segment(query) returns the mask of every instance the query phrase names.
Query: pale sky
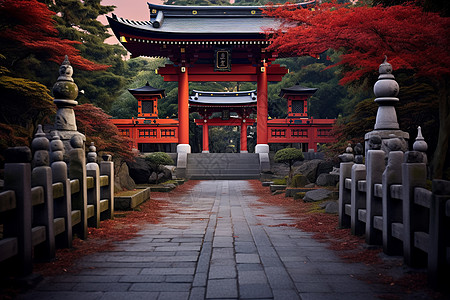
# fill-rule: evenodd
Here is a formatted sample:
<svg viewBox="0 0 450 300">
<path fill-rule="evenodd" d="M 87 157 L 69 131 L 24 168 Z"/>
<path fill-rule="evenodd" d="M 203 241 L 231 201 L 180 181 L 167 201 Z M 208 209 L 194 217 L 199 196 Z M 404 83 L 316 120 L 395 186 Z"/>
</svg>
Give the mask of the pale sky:
<svg viewBox="0 0 450 300">
<path fill-rule="evenodd" d="M 148 2 L 156 4 L 162 4 L 164 0 L 104 0 L 100 3 L 105 6 L 110 5 L 116 6 L 114 12 L 117 16 L 133 20 L 144 21 L 149 20 L 149 11 L 147 3 Z M 118 44 L 119 42 L 114 35 L 105 41 L 108 43 L 113 44 Z M 107 24 L 106 17 L 104 16 L 100 16 L 99 19 L 103 24 Z M 107 15 L 111 17 L 111 13 Z M 112 32 L 109 33 L 113 34 Z"/>
</svg>

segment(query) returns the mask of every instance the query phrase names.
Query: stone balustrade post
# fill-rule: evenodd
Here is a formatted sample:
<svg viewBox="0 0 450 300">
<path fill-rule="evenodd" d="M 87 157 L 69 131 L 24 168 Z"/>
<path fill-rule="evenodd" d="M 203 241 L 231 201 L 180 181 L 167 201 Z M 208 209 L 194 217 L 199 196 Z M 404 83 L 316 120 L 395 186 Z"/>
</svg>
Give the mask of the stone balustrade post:
<svg viewBox="0 0 450 300">
<path fill-rule="evenodd" d="M 381 150 L 368 150 L 366 157 L 366 168 L 367 172 L 366 177 L 366 227 L 365 231 L 367 244 L 374 245 L 381 244 L 382 240 L 381 232 L 374 228 L 374 216 L 378 216 L 382 215 L 382 201 L 375 196 L 375 184 L 382 184 L 382 177 L 385 167 L 385 152 Z"/>
<path fill-rule="evenodd" d="M 32 271 L 32 212 L 31 189 L 31 150 L 27 147 L 16 147 L 7 149 L 5 157 L 6 161 L 4 169 L 4 190 L 14 190 L 16 202 L 15 216 L 4 223 L 3 232 L 4 238 L 11 237 L 17 237 L 18 241 L 18 245 L 17 266 L 15 271 L 20 275 L 29 275 Z"/>
<path fill-rule="evenodd" d="M 405 153 L 404 162 L 402 165 L 402 183 L 403 187 L 402 191 L 403 207 L 403 253 L 405 264 L 415 267 L 424 266 L 426 259 L 426 254 L 420 250 L 414 247 L 414 232 L 420 231 L 427 232 L 428 225 L 428 211 L 414 204 L 414 190 L 416 187 L 420 187 L 424 188 L 426 183 L 427 168 L 425 163 L 423 163 L 423 156 L 421 152 L 415 151 L 409 151 Z"/>
<path fill-rule="evenodd" d="M 402 165 L 404 153 L 401 151 L 390 151 L 388 159 L 388 163 L 382 177 L 382 204 L 383 226 L 382 238 L 383 240 L 383 252 L 389 255 L 401 255 L 403 250 L 402 242 L 392 235 L 392 223 L 402 223 L 403 221 L 402 201 L 399 199 L 395 199 L 391 197 L 391 185 L 402 183 Z"/>
<path fill-rule="evenodd" d="M 358 186 L 360 181 L 366 179 L 366 165 L 357 163 L 352 166 L 351 173 L 351 180 L 352 178 L 351 187 L 351 230 L 352 234 L 356 235 L 360 235 L 365 233 L 365 223 L 361 222 L 358 217 L 359 211 L 361 209 L 366 209 L 366 193 L 359 191 Z"/>
<path fill-rule="evenodd" d="M 34 167 L 32 171 L 32 178 L 31 183 L 33 187 L 42 186 L 44 193 L 44 202 L 45 203 L 33 206 L 33 226 L 45 226 L 45 242 L 35 246 L 34 253 L 36 257 L 41 257 L 47 259 L 51 259 L 55 257 L 55 246 L 54 223 L 53 191 L 52 180 L 52 171 L 49 165 L 49 141 L 46 137 L 40 124 L 31 145 L 34 153 L 33 162 Z"/>
<path fill-rule="evenodd" d="M 54 199 L 54 218 L 64 218 L 64 225 L 65 229 L 63 233 L 55 237 L 57 247 L 72 248 L 72 218 L 71 214 L 72 210 L 71 201 L 71 195 L 70 182 L 68 178 L 67 164 L 63 161 L 64 155 L 64 145 L 56 131 L 52 135 L 52 141 L 50 142 L 51 154 L 51 166 L 53 178 L 52 183 L 62 183 L 62 196 L 58 199 Z"/>
<path fill-rule="evenodd" d="M 351 178 L 352 167 L 354 164 L 354 156 L 352 153 L 352 149 L 349 144 L 346 149 L 346 153 L 338 156 L 341 161 L 340 165 L 339 190 L 339 227 L 346 228 L 350 227 L 351 223 L 350 217 L 345 213 L 345 205 L 351 203 L 351 191 L 345 188 L 345 178 Z"/>
<path fill-rule="evenodd" d="M 430 210 L 430 229 L 429 227 L 430 244 L 428 254 L 428 281 L 433 287 L 442 289 L 444 288 L 448 288 L 448 280 L 450 273 L 447 262 L 447 250 L 450 245 L 450 214 L 449 210 L 450 206 L 450 182 L 442 180 L 433 180 L 432 187 L 433 195 Z"/>
<path fill-rule="evenodd" d="M 87 204 L 90 205 L 90 204 L 94 206 L 94 216 L 88 219 L 88 226 L 98 228 L 100 227 L 100 169 L 97 163 L 97 157 L 96 148 L 92 142 L 89 148 L 89 151 L 87 155 L 87 160 L 88 162 L 86 166 L 86 172 L 87 176 L 92 177 L 94 181 L 94 187 L 87 189 Z"/>
<path fill-rule="evenodd" d="M 110 219 L 114 218 L 114 164 L 111 155 L 102 155 L 103 160 L 100 164 L 100 175 L 104 175 L 108 176 L 108 185 L 101 188 L 100 192 L 101 194 L 101 199 L 108 199 L 109 203 L 109 207 L 107 212 L 105 212 L 105 217 Z"/>
<path fill-rule="evenodd" d="M 76 210 L 80 210 L 81 216 L 81 221 L 74 229 L 74 233 L 78 234 L 81 239 L 86 239 L 88 235 L 87 218 L 87 181 L 86 162 L 83 137 L 78 135 L 74 135 L 70 142 L 72 149 L 69 153 L 69 176 L 70 180 L 78 180 L 79 184 L 80 191 L 78 193 L 72 194 L 72 209 Z"/>
</svg>

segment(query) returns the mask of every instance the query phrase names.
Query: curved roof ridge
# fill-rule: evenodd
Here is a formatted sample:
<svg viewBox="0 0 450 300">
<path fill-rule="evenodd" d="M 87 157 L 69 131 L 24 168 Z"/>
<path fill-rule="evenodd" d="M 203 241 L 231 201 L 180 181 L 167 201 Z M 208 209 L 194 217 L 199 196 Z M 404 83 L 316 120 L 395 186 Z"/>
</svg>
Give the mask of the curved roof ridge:
<svg viewBox="0 0 450 300">
<path fill-rule="evenodd" d="M 243 91 L 229 92 L 221 92 L 213 91 L 215 92 L 209 91 L 203 91 L 193 90 L 192 93 L 196 94 L 200 94 L 203 96 L 217 96 L 221 95 L 225 96 L 232 95 L 237 95 L 252 94 L 252 93 L 256 94 L 256 90 Z"/>
</svg>

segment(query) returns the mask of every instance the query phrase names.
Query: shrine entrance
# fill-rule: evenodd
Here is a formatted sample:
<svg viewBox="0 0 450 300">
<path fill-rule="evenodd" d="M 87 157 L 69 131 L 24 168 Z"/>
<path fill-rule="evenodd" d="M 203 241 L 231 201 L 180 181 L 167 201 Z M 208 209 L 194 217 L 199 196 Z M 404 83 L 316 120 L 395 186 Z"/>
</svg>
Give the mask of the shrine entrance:
<svg viewBox="0 0 450 300">
<path fill-rule="evenodd" d="M 225 164 L 227 169 L 218 169 L 213 172 L 211 168 L 201 169 L 199 174 L 215 174 L 237 178 L 244 173 L 249 178 L 270 169 L 269 154 L 269 143 L 308 143 L 308 149 L 317 150 L 317 144 L 333 140 L 329 133 L 334 120 L 320 120 L 309 118 L 306 113 L 306 101 L 310 91 L 295 87 L 285 89 L 283 98 L 287 98 L 289 115 L 286 119 L 268 120 L 268 82 L 280 82 L 289 69 L 274 63 L 279 54 L 269 49 L 270 39 L 264 32 L 264 28 L 279 28 L 281 24 L 279 20 L 263 16 L 264 6 L 181 6 L 159 5 L 148 3 L 151 18 L 147 21 L 137 21 L 121 18 L 114 15 L 107 17 L 110 26 L 117 38 L 132 56 L 165 57 L 171 61 L 156 71 L 167 81 L 178 82 L 178 119 L 159 119 L 151 109 L 152 104 L 146 102 L 161 98 L 161 92 L 148 86 L 144 94 L 139 94 L 142 112 L 137 119 L 113 121 L 124 134 L 131 137 L 134 144 L 152 141 L 162 143 L 177 143 L 177 171 L 194 170 L 206 161 L 205 157 L 200 157 L 203 153 L 191 153 L 189 142 L 189 106 L 203 117 L 195 122 L 203 127 L 203 152 L 209 152 L 208 140 L 209 140 L 208 128 L 212 126 L 239 126 L 241 139 L 240 153 L 234 153 Z M 195 91 L 190 97 L 189 82 L 256 82 L 257 86 L 256 91 L 227 93 Z M 257 143 L 255 147 L 255 154 L 247 153 L 247 127 L 256 124 Z M 219 159 L 224 158 L 209 153 L 210 166 L 220 166 Z M 313 6 L 316 0 L 291 5 L 306 8 Z M 241 170 L 243 166 L 251 166 L 251 170 Z"/>
<path fill-rule="evenodd" d="M 270 43 L 262 28 L 273 28 L 279 26 L 279 21 L 272 18 L 263 17 L 262 11 L 264 7 L 250 6 L 181 6 L 159 5 L 148 3 L 150 14 L 150 21 L 136 21 L 119 18 L 113 14 L 108 20 L 113 31 L 122 44 L 133 56 L 168 57 L 172 63 L 158 69 L 158 73 L 167 81 L 178 81 L 178 137 L 177 153 L 191 153 L 189 142 L 189 82 L 197 81 L 202 82 L 210 81 L 219 82 L 256 82 L 258 99 L 256 103 L 257 125 L 257 144 L 255 148 L 256 153 L 269 153 L 267 125 L 268 115 L 268 105 L 267 88 L 268 82 L 279 82 L 288 71 L 285 67 L 272 63 L 277 57 L 277 53 L 266 50 Z M 297 4 L 306 7 L 315 2 Z"/>
<path fill-rule="evenodd" d="M 256 112 L 257 104 L 256 90 L 241 92 L 204 92 L 195 90 L 189 100 L 190 112 L 195 112 L 200 113 L 201 119 L 195 119 L 195 124 L 202 127 L 202 153 L 209 153 L 209 127 L 214 126 L 238 126 L 240 129 L 240 148 L 238 152 L 243 153 L 248 153 L 247 144 L 247 127 L 254 125 L 255 121 L 252 117 Z"/>
</svg>

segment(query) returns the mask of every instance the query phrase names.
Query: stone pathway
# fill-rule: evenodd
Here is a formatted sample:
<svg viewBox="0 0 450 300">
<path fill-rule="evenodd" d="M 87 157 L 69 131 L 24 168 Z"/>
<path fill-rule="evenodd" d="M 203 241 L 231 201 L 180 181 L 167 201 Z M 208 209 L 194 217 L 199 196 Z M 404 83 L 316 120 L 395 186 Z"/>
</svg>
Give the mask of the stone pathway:
<svg viewBox="0 0 450 300">
<path fill-rule="evenodd" d="M 159 299 L 280 299 L 284 300 L 293 299 L 377 299 L 376 294 L 386 294 L 383 286 L 369 285 L 353 277 L 370 272 L 364 265 L 343 263 L 331 250 L 326 249 L 325 245 L 312 239 L 309 234 L 293 227 L 270 226 L 294 222 L 281 208 L 252 204 L 257 202 L 257 197 L 250 195 L 251 187 L 247 181 L 200 181 L 189 194 L 173 196 L 169 199 L 176 212 L 169 213 L 160 224 L 145 226 L 137 238 L 117 243 L 117 247 L 111 251 L 88 256 L 79 262 L 82 270 L 76 274 L 47 278 L 32 291 L 24 295 L 20 295 L 19 299 L 74 299 L 78 300 L 103 299 Z"/>
</svg>

